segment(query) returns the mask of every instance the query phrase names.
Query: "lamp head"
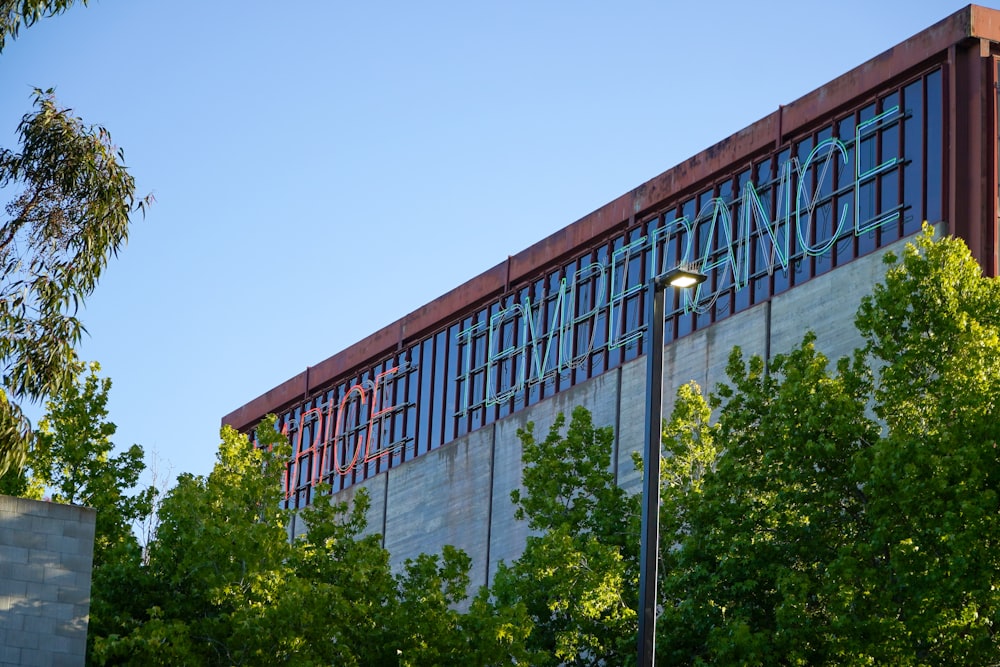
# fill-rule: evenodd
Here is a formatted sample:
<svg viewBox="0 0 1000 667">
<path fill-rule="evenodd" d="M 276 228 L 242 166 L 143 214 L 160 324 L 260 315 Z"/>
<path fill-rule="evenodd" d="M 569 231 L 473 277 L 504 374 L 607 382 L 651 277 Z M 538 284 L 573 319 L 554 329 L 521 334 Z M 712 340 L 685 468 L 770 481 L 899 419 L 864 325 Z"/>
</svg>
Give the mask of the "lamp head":
<svg viewBox="0 0 1000 667">
<path fill-rule="evenodd" d="M 698 285 L 705 281 L 708 277 L 703 273 L 691 267 L 683 266 L 679 266 L 672 269 L 658 278 L 657 281 L 661 287 L 670 286 L 680 288 L 686 288 Z"/>
</svg>

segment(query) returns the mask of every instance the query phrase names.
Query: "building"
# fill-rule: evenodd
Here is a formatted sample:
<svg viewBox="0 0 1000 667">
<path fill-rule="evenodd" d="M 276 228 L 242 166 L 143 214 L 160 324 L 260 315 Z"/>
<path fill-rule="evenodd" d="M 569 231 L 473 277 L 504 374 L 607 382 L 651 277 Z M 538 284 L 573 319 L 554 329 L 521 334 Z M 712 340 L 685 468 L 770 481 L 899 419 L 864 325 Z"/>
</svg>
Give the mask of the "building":
<svg viewBox="0 0 1000 667">
<path fill-rule="evenodd" d="M 851 322 L 859 300 L 882 275 L 881 254 L 919 231 L 924 220 L 965 239 L 988 275 L 997 274 L 998 98 L 1000 12 L 971 5 L 654 178 L 392 324 L 301 373 L 226 416 L 223 422 L 250 433 L 264 414 L 275 413 L 294 448 L 286 476 L 286 504 L 294 509 L 309 504 L 318 481 L 330 482 L 338 499 L 350 499 L 360 487 L 371 493 L 370 527 L 381 534 L 396 563 L 448 543 L 464 549 L 473 559 L 472 583 L 488 583 L 500 560 L 512 560 L 522 551 L 528 528 L 514 520 L 510 492 L 520 484 L 521 458 L 517 430 L 530 420 L 542 434 L 559 414 L 581 404 L 592 410 L 597 424 L 615 427 L 614 465 L 620 485 L 637 491 L 641 483 L 630 456 L 642 447 L 645 386 L 645 287 L 651 278 L 688 261 L 710 276 L 695 294 L 671 293 L 666 315 L 665 410 L 669 412 L 674 388 L 693 379 L 708 387 L 720 380 L 731 347 L 767 356 L 799 343 L 807 328 L 817 332 L 817 346 L 833 359 L 847 353 L 859 342 Z"/>
</svg>

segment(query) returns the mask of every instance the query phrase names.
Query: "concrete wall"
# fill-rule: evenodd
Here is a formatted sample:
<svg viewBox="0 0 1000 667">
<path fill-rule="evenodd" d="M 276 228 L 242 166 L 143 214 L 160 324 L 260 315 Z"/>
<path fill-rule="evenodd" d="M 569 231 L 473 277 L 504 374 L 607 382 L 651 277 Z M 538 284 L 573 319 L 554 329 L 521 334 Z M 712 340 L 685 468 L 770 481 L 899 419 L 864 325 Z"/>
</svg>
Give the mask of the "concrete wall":
<svg viewBox="0 0 1000 667">
<path fill-rule="evenodd" d="M 612 463 L 620 486 L 633 493 L 640 491 L 641 478 L 632 464 L 632 452 L 641 452 L 644 436 L 646 359 L 642 357 L 473 433 L 362 484 L 372 496 L 369 531 L 381 533 L 396 567 L 422 552 L 435 553 L 446 543 L 462 548 L 472 557 L 472 590 L 490 581 L 500 561 L 510 562 L 522 552 L 529 530 L 524 522 L 516 522 L 509 492 L 521 486 L 521 446 L 516 431 L 533 421 L 536 435 L 543 438 L 559 413 L 569 414 L 577 404 L 591 409 L 596 426 L 612 425 L 616 434 Z M 883 254 L 888 250 L 901 251 L 902 241 L 808 282 L 772 299 L 668 345 L 664 355 L 664 414 L 670 416 L 677 387 L 694 380 L 707 392 L 725 379 L 725 369 L 732 347 L 740 345 L 745 357 L 781 353 L 800 343 L 807 329 L 817 333 L 817 347 L 834 362 L 863 343 L 852 324 L 860 300 L 884 274 Z M 350 488 L 335 497 L 349 501 L 356 490 Z"/>
<path fill-rule="evenodd" d="M 91 578 L 96 512 L 88 508 L 0 496 L 0 667 L 17 666 L 75 666 L 84 664 L 89 613 Z"/>
</svg>

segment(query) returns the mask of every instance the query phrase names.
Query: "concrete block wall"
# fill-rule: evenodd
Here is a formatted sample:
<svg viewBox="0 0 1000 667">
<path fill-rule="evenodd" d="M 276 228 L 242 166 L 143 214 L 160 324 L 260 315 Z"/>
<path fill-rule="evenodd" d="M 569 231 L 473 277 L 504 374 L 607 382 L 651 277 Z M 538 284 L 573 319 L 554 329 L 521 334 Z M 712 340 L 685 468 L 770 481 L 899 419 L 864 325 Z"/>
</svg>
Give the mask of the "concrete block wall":
<svg viewBox="0 0 1000 667">
<path fill-rule="evenodd" d="M 483 428 L 450 445 L 440 448 L 388 472 L 385 521 L 383 534 L 385 546 L 390 553 L 393 569 L 399 571 L 406 560 L 422 552 L 437 553 L 443 544 L 450 544 L 471 554 L 482 554 L 478 558 L 474 556 L 470 576 L 476 582 L 485 582 L 488 546 L 491 496 L 493 433 L 491 428 Z"/>
<path fill-rule="evenodd" d="M 775 299 L 773 303 L 771 329 L 771 354 L 784 352 L 801 342 L 806 331 L 810 330 L 817 334 L 816 346 L 833 363 L 865 343 L 854 327 L 854 317 L 862 297 L 870 293 L 874 285 L 882 280 L 886 267 L 883 261 L 886 252 L 891 251 L 901 254 L 904 243 L 897 243 L 848 264 L 818 279 L 814 279 Z"/>
<path fill-rule="evenodd" d="M 0 667 L 27 666 L 78 666 L 84 664 L 89 613 L 95 522 L 96 512 L 90 508 L 0 496 Z"/>
<path fill-rule="evenodd" d="M 675 405 L 677 391 L 683 385 L 695 381 L 706 394 L 725 378 L 725 370 L 732 347 L 740 346 L 746 359 L 754 354 L 765 355 L 767 334 L 766 315 L 769 304 L 760 304 L 707 329 L 701 330 L 671 343 L 664 350 L 663 385 L 663 416 L 668 419 Z M 619 369 L 622 384 L 617 443 L 617 477 L 619 485 L 629 493 L 641 492 L 642 477 L 633 464 L 633 453 L 642 453 L 645 421 L 646 360 L 644 356 Z"/>
<path fill-rule="evenodd" d="M 490 491 L 493 501 L 493 510 L 491 514 L 489 552 L 482 556 L 488 558 L 488 578 L 480 583 L 487 584 L 495 573 L 500 561 L 509 563 L 520 555 L 530 532 L 526 521 L 517 521 L 514 517 L 515 508 L 511 500 L 511 492 L 516 489 L 523 490 L 521 477 L 522 459 L 522 447 L 516 431 L 526 427 L 528 422 L 534 422 L 534 438 L 545 439 L 558 414 L 564 414 L 568 421 L 573 408 L 582 404 L 592 412 L 595 425 L 616 427 L 619 401 L 620 372 L 614 370 L 556 395 L 536 405 L 507 417 L 491 427 L 495 433 L 494 482 Z"/>
<path fill-rule="evenodd" d="M 445 543 L 464 549 L 473 560 L 470 593 L 491 581 L 501 560 L 509 563 L 521 554 L 529 532 L 526 522 L 515 521 L 510 492 L 521 487 L 522 452 L 517 432 L 533 421 L 536 437 L 545 437 L 559 412 L 568 416 L 577 404 L 591 409 L 596 426 L 612 426 L 616 434 L 612 463 L 619 484 L 630 493 L 640 492 L 641 477 L 632 464 L 632 452 L 641 452 L 644 438 L 646 362 L 644 356 L 510 416 L 360 485 L 370 489 L 372 500 L 369 530 L 381 533 L 396 568 L 420 553 L 438 553 Z M 732 347 L 740 346 L 745 358 L 786 352 L 801 342 L 807 329 L 817 333 L 817 346 L 832 362 L 864 343 L 852 325 L 859 302 L 884 275 L 883 255 L 888 251 L 900 252 L 905 240 L 814 279 L 772 299 L 667 345 L 664 356 L 664 416 L 670 416 L 678 386 L 694 380 L 707 392 L 726 379 L 725 370 Z M 356 491 L 348 489 L 336 497 L 349 500 Z"/>
</svg>

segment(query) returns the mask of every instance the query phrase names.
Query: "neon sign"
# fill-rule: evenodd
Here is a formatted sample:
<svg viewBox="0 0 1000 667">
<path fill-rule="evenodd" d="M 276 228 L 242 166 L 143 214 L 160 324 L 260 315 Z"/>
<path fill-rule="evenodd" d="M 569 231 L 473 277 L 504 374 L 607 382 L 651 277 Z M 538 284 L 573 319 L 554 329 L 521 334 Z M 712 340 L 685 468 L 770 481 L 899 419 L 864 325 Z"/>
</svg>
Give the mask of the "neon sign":
<svg viewBox="0 0 1000 667">
<path fill-rule="evenodd" d="M 294 452 L 283 483 L 286 499 L 292 495 L 303 474 L 309 476 L 309 487 L 320 483 L 326 471 L 324 464 L 337 475 L 347 475 L 358 467 L 388 456 L 405 445 L 409 439 L 391 442 L 391 416 L 406 406 L 394 400 L 391 380 L 400 373 L 414 368 L 405 364 L 396 366 L 375 375 L 375 380 L 357 383 L 349 387 L 338 402 L 331 400 L 320 406 L 304 410 L 295 422 L 284 424 L 280 432 L 287 436 L 292 429 L 291 443 Z M 311 438 L 306 445 L 307 432 Z"/>
<path fill-rule="evenodd" d="M 523 391 L 529 384 L 541 382 L 578 365 L 594 351 L 594 336 L 574 354 L 577 328 L 605 309 L 608 316 L 603 346 L 610 350 L 635 342 L 644 334 L 640 327 L 628 328 L 622 316 L 625 299 L 643 289 L 649 280 L 668 271 L 664 249 L 670 238 L 679 234 L 684 243 L 678 263 L 696 265 L 703 273 L 717 271 L 718 280 L 713 290 L 707 283 L 683 295 L 684 312 L 706 313 L 723 289 L 743 290 L 749 283 L 752 240 L 756 235 L 769 275 L 778 267 L 787 271 L 794 256 L 824 256 L 845 233 L 851 208 L 844 202 L 827 239 L 818 241 L 813 237 L 816 213 L 824 191 L 834 191 L 835 162 L 845 171 L 854 155 L 852 175 L 853 202 L 853 234 L 859 236 L 901 218 L 900 206 L 866 220 L 862 213 L 862 187 L 902 162 L 901 156 L 888 157 L 879 162 L 861 150 L 862 141 L 902 115 L 897 105 L 856 126 L 853 139 L 853 151 L 837 137 L 820 141 L 801 162 L 795 156 L 778 165 L 776 208 L 772 216 L 757 184 L 749 179 L 735 198 L 714 197 L 705 202 L 693 220 L 682 215 L 613 251 L 609 262 L 590 262 L 559 282 L 558 288 L 534 302 L 527 296 L 519 303 L 498 303 L 490 317 L 458 332 L 458 341 L 465 363 L 456 380 L 463 389 L 459 415 L 474 407 L 471 394 L 475 340 L 486 336 L 485 405 L 503 404 Z M 630 257 L 646 251 L 651 254 L 646 277 L 641 281 L 629 275 Z M 720 248 L 706 242 L 699 254 L 694 247 L 695 232 L 700 226 L 709 239 L 720 238 Z M 592 282 L 595 298 L 585 312 L 579 313 L 581 291 Z M 790 248 L 793 227 L 796 249 Z"/>
<path fill-rule="evenodd" d="M 681 264 L 692 264 L 716 279 L 682 295 L 681 308 L 686 313 L 707 313 L 722 293 L 743 290 L 765 273 L 790 269 L 798 258 L 830 254 L 839 239 L 865 234 L 901 219 L 904 205 L 896 201 L 874 204 L 879 176 L 901 166 L 902 155 L 876 156 L 881 132 L 904 116 L 898 105 L 856 125 L 848 142 L 828 137 L 794 155 L 794 144 L 774 166 L 768 181 L 755 182 L 748 171 L 731 190 L 719 188 L 720 195 L 693 199 L 642 237 L 616 237 L 590 256 L 600 259 L 574 262 L 558 280 L 550 274 L 537 278 L 533 293 L 527 288 L 505 294 L 491 307 L 477 309 L 470 318 L 476 323 L 463 327 L 453 321 L 447 335 L 439 331 L 434 341 L 422 340 L 388 361 L 285 414 L 281 429 L 294 449 L 284 484 L 287 498 L 326 479 L 346 486 L 396 462 L 391 456 L 412 444 L 417 455 L 477 427 L 475 409 L 528 399 L 525 390 L 583 364 L 593 352 L 636 346 L 645 332 L 634 305 L 636 297 L 652 279 Z M 416 386 L 425 405 L 415 409 Z"/>
</svg>

